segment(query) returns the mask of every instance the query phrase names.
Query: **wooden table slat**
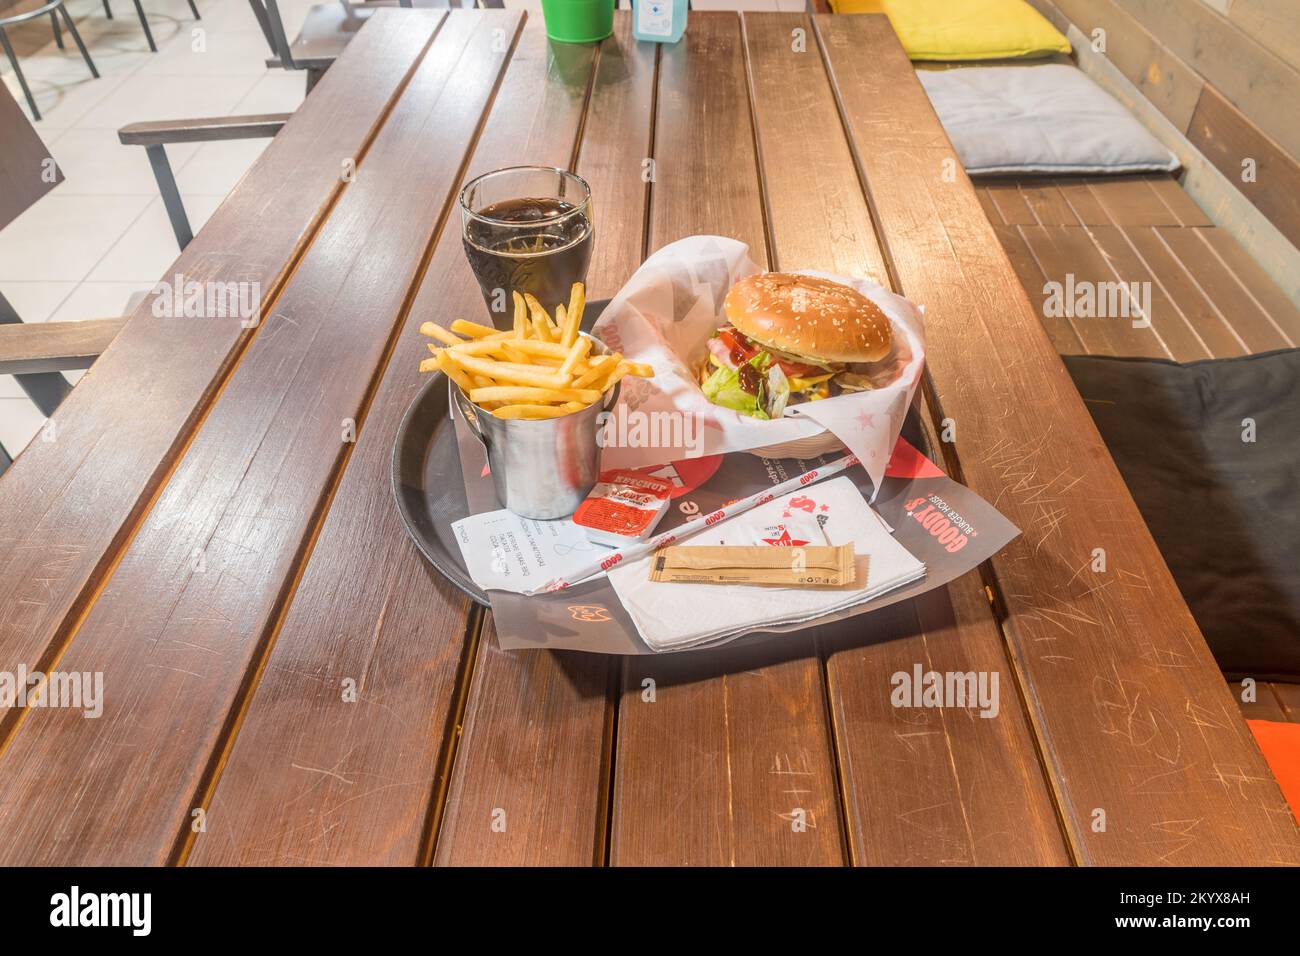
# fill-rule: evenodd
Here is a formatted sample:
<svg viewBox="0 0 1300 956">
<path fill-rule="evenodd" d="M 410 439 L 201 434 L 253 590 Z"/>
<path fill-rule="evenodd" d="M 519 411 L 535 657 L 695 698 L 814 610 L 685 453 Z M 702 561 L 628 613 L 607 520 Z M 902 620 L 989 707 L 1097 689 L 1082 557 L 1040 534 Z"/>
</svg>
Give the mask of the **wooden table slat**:
<svg viewBox="0 0 1300 956">
<path fill-rule="evenodd" d="M 918 83 L 897 81 L 907 68 L 905 55 L 883 16 L 816 17 L 861 169 L 872 188 L 874 214 L 902 290 L 927 306 L 928 386 L 935 399 L 934 413 L 955 421 L 960 476 L 1022 528 L 1024 533 L 990 562 L 1006 617 L 1002 623 L 1075 859 L 1088 864 L 1240 864 L 1300 861 L 1300 838 L 1287 808 L 1150 536 L 964 176 L 952 184 L 936 173 L 953 153 L 948 145 L 935 147 L 925 129 L 938 123 Z M 888 128 L 902 149 L 879 148 L 874 136 Z M 1105 572 L 1091 570 L 1098 555 L 1105 555 Z"/>
<path fill-rule="evenodd" d="M 966 733 L 964 712 L 949 732 L 937 732 L 934 741 L 911 735 L 917 722 L 951 726 L 954 718 L 890 705 L 892 675 L 920 662 L 966 671 L 968 662 L 1010 676 L 1010 666 L 982 590 L 972 579 L 964 584 L 978 596 L 956 623 L 948 596 L 942 590 L 927 601 L 927 630 L 920 629 L 916 602 L 818 629 L 815 638 L 825 666 L 827 698 L 841 774 L 842 801 L 853 863 L 900 864 L 1009 861 L 1042 864 L 1067 862 L 1064 847 L 1023 714 L 1004 713 L 1000 721 L 979 720 L 976 734 Z M 805 268 L 836 261 L 851 276 L 875 267 L 878 280 L 888 283 L 874 229 L 844 230 L 843 222 L 870 222 L 870 215 L 810 20 L 802 14 L 743 15 L 772 246 L 778 268 Z M 1014 768 L 1014 797 L 988 787 L 990 767 Z M 911 755 L 917 786 L 903 786 L 893 763 L 902 754 Z M 794 113 L 803 118 L 791 136 L 785 126 Z M 881 736 L 898 749 L 888 756 L 881 753 Z M 789 776 L 790 797 L 802 789 L 796 776 Z M 809 39 L 806 47 L 790 42 L 800 31 Z M 952 739 L 968 741 L 965 747 L 947 748 Z M 791 173 L 815 168 L 815 178 Z M 1019 710 L 1019 701 L 1007 696 L 1011 710 Z"/>
<path fill-rule="evenodd" d="M 626 659 L 616 741 L 611 862 L 617 864 L 840 864 L 845 858 L 822 666 L 813 643 L 806 635 L 755 646 Z M 687 234 L 712 233 L 735 237 L 750 244 L 751 256 L 762 265 L 767 259 L 762 202 L 740 21 L 734 13 L 695 13 L 684 39 L 661 53 L 650 236 L 651 250 Z M 805 810 L 806 829 L 797 830 L 795 809 Z"/>
<path fill-rule="evenodd" d="M 978 865 L 982 866 L 1067 865 L 1070 859 L 1044 779 L 1027 722 L 1014 687 L 1014 677 L 977 572 L 916 599 L 873 613 L 847 641 L 826 640 L 827 666 L 854 858 L 859 865 Z M 984 718 L 975 707 L 963 709 L 894 708 L 892 675 L 903 672 L 911 679 L 918 664 L 924 672 L 998 675 L 998 714 Z M 863 643 L 863 629 L 871 634 L 870 643 Z"/>
<path fill-rule="evenodd" d="M 621 660 L 600 655 L 501 650 L 489 625 L 480 643 L 435 858 L 436 864 L 578 865 L 605 861 L 612 725 Z M 596 249 L 587 279 L 591 299 L 613 295 L 641 262 L 647 191 L 640 172 L 648 156 L 657 46 L 633 41 L 631 11 L 616 11 L 614 35 L 601 45 L 575 169 L 592 186 Z M 520 103 L 518 117 L 546 117 L 526 154 L 535 160 L 567 165 L 558 141 L 550 147 L 542 130 L 565 129 L 573 139 L 581 103 L 575 96 L 557 103 L 557 87 L 540 85 L 549 98 L 532 110 Z M 498 160 L 512 136 L 511 124 L 494 119 L 488 129 L 494 145 L 479 149 L 486 163 Z M 530 19 L 539 47 L 546 46 L 540 15 Z M 504 811 L 505 829 L 491 829 L 494 811 Z M 556 54 L 591 48 L 558 44 L 550 47 Z M 459 247 L 449 255 L 461 258 Z"/>
<path fill-rule="evenodd" d="M 293 591 L 301 554 L 310 553 L 315 527 L 355 433 L 362 430 L 371 394 L 430 241 L 453 206 L 462 166 L 508 53 L 498 39 L 515 31 L 519 14 L 451 12 L 376 137 L 356 177 L 298 267 L 264 328 L 250 346 L 60 662 L 62 669 L 104 672 L 106 711 L 96 722 L 67 709 L 30 712 L 0 762 L 0 799 L 12 837 L 0 850 L 8 862 L 163 863 L 183 854 L 193 810 L 207 805 L 207 790 L 276 627 L 283 600 Z M 403 776 L 401 765 L 380 783 L 358 770 L 359 786 L 424 786 Z M 302 763 L 324 785 L 338 784 L 339 769 Z M 80 787 L 49 793 L 50 774 L 80 781 Z M 218 815 L 205 815 L 204 826 L 221 833 Z M 104 793 L 103 801 L 84 801 L 84 792 Z M 244 861 L 255 859 L 257 847 L 245 847 Z M 376 840 L 370 851 L 379 858 L 384 846 Z M 369 634 L 340 634 L 363 642 Z"/>
</svg>

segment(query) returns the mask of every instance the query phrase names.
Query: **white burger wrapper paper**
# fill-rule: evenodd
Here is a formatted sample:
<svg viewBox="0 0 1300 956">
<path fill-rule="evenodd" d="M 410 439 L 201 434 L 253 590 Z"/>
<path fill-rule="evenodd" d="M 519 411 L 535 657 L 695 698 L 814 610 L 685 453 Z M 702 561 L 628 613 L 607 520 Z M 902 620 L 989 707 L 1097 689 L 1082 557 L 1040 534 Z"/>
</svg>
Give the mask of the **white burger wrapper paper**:
<svg viewBox="0 0 1300 956">
<path fill-rule="evenodd" d="M 808 438 L 829 430 L 859 457 L 877 490 L 924 366 L 923 309 L 868 279 L 810 271 L 806 272 L 851 286 L 875 302 L 892 322 L 893 342 L 890 354 L 874 368 L 875 389 L 787 407 L 783 419 L 759 420 L 709 403 L 699 386 L 696 371 L 707 356 L 707 341 L 726 321 L 722 308 L 728 290 L 737 280 L 760 271 L 743 242 L 718 236 L 693 236 L 666 245 L 649 257 L 615 296 L 593 328 L 593 334 L 609 348 L 655 368 L 652 380 L 628 376 L 622 380 L 620 401 L 606 426 L 601 468 L 654 466 L 668 461 L 741 451 Z"/>
</svg>

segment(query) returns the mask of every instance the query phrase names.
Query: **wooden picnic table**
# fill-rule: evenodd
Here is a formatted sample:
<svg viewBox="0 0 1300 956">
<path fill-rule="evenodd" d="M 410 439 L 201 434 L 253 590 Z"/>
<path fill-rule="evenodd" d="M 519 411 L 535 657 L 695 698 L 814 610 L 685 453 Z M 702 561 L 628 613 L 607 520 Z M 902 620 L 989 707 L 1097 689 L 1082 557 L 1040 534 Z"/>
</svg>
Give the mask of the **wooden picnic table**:
<svg viewBox="0 0 1300 956">
<path fill-rule="evenodd" d="M 1298 831 L 1194 623 L 884 17 L 697 13 L 677 46 L 633 42 L 627 12 L 600 46 L 548 45 L 540 17 L 513 11 L 379 10 L 164 278 L 258 282 L 264 303 L 259 321 L 154 317 L 148 299 L 0 482 L 0 668 L 104 673 L 103 716 L 47 707 L 7 712 L 0 727 L 0 863 L 123 864 L 1300 864 Z M 597 240 L 589 296 L 610 296 L 651 250 L 690 233 L 736 236 L 768 267 L 868 274 L 926 305 L 929 363 L 921 411 L 941 464 L 1023 528 L 1023 535 L 980 570 L 922 598 L 821 630 L 738 648 L 637 659 L 498 649 L 491 621 L 423 560 L 401 525 L 390 488 L 390 457 L 399 420 L 422 384 L 420 321 L 478 316 L 483 302 L 461 251 L 456 190 L 478 172 L 522 162 L 573 167 L 593 185 Z M 918 665 L 938 671 L 998 671 L 1001 713 L 892 708 L 890 676 Z"/>
</svg>

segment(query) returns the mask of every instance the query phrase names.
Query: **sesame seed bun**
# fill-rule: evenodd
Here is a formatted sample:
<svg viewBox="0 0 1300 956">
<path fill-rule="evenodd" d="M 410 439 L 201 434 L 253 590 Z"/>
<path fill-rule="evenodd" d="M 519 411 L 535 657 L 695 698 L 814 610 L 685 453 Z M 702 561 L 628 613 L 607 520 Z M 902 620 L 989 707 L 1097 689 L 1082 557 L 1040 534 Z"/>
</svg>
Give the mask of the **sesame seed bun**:
<svg viewBox="0 0 1300 956">
<path fill-rule="evenodd" d="M 724 302 L 725 315 L 735 328 L 758 343 L 791 355 L 822 362 L 847 363 L 880 361 L 890 352 L 891 328 L 889 320 L 875 303 L 852 287 L 813 276 L 770 272 L 752 275 L 734 284 Z"/>
</svg>

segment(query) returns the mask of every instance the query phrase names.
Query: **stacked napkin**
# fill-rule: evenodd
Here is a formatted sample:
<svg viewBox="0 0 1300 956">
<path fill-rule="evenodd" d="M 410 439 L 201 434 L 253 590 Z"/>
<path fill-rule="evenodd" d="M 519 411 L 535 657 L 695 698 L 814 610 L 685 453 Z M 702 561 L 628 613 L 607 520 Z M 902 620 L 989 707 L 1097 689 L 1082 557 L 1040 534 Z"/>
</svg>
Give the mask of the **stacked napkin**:
<svg viewBox="0 0 1300 956">
<path fill-rule="evenodd" d="M 841 587 L 792 588 L 765 586 L 655 582 L 649 580 L 651 555 L 610 570 L 609 579 L 647 646 L 660 652 L 728 641 L 753 630 L 808 621 L 861 604 L 924 576 L 926 567 L 895 541 L 848 477 L 840 476 L 782 497 L 707 529 L 682 542 L 683 546 L 743 545 L 768 544 L 775 547 L 854 544 L 857 572 L 854 583 Z"/>
</svg>

